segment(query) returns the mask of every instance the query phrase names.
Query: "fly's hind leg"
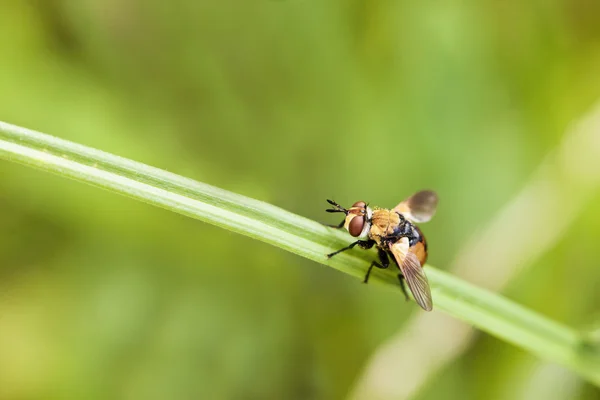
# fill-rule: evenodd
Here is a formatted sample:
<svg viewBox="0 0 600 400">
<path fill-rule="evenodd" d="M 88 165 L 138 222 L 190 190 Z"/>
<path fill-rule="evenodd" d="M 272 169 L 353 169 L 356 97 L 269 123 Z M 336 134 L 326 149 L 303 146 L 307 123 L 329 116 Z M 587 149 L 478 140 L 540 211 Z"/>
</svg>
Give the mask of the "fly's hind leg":
<svg viewBox="0 0 600 400">
<path fill-rule="evenodd" d="M 398 276 L 401 288 L 405 296 L 407 302 L 408 300 L 409 302 L 410 298 L 406 289 L 404 276 L 402 274 L 398 274 Z"/>
<path fill-rule="evenodd" d="M 376 267 L 382 269 L 386 269 L 388 268 L 390 263 L 389 260 L 387 253 L 383 250 L 378 248 L 378 256 L 381 263 L 381 264 L 375 261 L 373 261 L 369 267 L 363 282 L 367 283 L 373 267 Z"/>
</svg>

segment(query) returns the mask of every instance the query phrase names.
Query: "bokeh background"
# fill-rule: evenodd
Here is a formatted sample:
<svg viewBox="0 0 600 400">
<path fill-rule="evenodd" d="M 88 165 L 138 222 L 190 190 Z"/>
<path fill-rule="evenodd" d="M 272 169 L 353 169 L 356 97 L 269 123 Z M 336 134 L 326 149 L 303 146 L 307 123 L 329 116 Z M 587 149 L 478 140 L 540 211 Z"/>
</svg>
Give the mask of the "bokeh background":
<svg viewBox="0 0 600 400">
<path fill-rule="evenodd" d="M 522 1 L 320 1 L 0 0 L 0 119 L 59 136 L 257 198 L 319 221 L 338 222 L 324 212 L 326 197 L 347 204 L 359 199 L 390 207 L 419 188 L 434 188 L 442 197 L 437 217 L 423 228 L 430 242 L 430 264 L 446 270 L 490 224 L 534 179 L 554 180 L 562 203 L 557 209 L 553 196 L 539 197 L 531 207 L 550 210 L 541 220 L 527 221 L 527 207 L 513 223 L 531 233 L 517 245 L 526 250 L 538 232 L 556 234 L 507 279 L 503 294 L 554 319 L 582 330 L 597 330 L 600 319 L 600 219 L 598 179 L 585 179 L 572 186 L 572 176 L 557 172 L 539 176 L 540 167 L 569 142 L 569 127 L 591 109 L 600 95 L 600 3 L 590 0 Z M 0 165 L 0 399 L 339 399 L 351 397 L 382 343 L 407 328 L 420 310 L 395 293 L 359 284 L 354 278 L 248 238 L 82 184 L 2 161 Z M 600 391 L 562 368 L 546 364 L 514 347 L 482 333 L 473 335 L 448 365 L 442 363 L 421 377 L 412 396 L 379 396 L 376 382 L 367 382 L 363 398 L 468 399 L 598 399 Z M 387 371 L 420 369 L 426 341 L 412 347 L 413 355 L 390 360 Z M 493 251 L 478 258 L 477 267 L 486 277 L 486 262 L 514 246 L 510 234 L 489 245 Z M 587 156 L 584 171 L 600 170 L 600 157 Z M 430 344 L 453 334 L 442 324 Z M 393 384 L 403 387 L 411 377 L 398 375 Z M 493 267 L 511 272 L 512 264 Z"/>
</svg>

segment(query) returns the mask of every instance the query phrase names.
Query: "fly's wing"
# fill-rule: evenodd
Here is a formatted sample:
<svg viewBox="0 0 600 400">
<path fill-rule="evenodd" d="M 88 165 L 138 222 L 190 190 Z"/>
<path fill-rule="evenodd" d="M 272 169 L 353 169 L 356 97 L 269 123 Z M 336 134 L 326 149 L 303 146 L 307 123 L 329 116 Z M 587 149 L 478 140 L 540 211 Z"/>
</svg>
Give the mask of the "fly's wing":
<svg viewBox="0 0 600 400">
<path fill-rule="evenodd" d="M 431 293 L 428 280 L 416 255 L 412 252 L 408 252 L 403 262 L 400 266 L 400 268 L 414 297 L 416 302 L 426 311 L 431 311 L 433 306 Z"/>
<path fill-rule="evenodd" d="M 409 250 L 408 238 L 403 238 L 399 241 L 389 245 L 389 249 L 394 256 L 407 283 L 409 288 L 412 293 L 415 300 L 424 310 L 431 311 L 433 307 L 431 292 L 427 278 L 419 261 L 416 255 Z"/>
<path fill-rule="evenodd" d="M 436 211 L 438 202 L 438 196 L 434 191 L 428 190 L 424 190 L 416 193 L 407 199 L 398 204 L 393 210 L 401 213 L 408 219 L 414 222 L 421 223 L 429 221 L 434 215 Z"/>
</svg>

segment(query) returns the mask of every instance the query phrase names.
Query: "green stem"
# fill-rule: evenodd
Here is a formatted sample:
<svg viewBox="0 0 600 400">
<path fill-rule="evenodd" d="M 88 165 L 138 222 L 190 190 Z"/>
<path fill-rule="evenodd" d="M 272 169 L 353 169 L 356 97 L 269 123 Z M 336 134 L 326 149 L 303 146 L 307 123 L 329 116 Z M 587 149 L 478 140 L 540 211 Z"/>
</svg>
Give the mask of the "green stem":
<svg viewBox="0 0 600 400">
<path fill-rule="evenodd" d="M 367 252 L 347 252 L 328 260 L 324 255 L 346 245 L 349 240 L 348 235 L 264 202 L 252 199 L 136 162 L 31 130 L 0 122 L 0 157 L 80 181 L 216 225 L 265 242 L 362 279 L 373 253 Z M 600 387 L 600 350 L 582 339 L 582 335 L 570 328 L 557 323 L 502 297 L 471 285 L 428 265 L 427 272 L 432 288 L 435 309 L 446 312 L 482 330 L 522 348 L 542 358 L 568 367 Z M 372 281 L 398 291 L 396 277 L 392 271 L 374 271 Z"/>
</svg>

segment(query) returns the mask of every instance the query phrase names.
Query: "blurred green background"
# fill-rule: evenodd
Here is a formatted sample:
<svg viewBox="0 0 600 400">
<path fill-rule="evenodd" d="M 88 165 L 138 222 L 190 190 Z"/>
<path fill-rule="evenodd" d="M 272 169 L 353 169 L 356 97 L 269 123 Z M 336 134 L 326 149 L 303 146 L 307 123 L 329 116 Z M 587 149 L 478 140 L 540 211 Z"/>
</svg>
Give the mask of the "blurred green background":
<svg viewBox="0 0 600 400">
<path fill-rule="evenodd" d="M 423 228 L 430 243 L 430 263 L 444 270 L 469 239 L 524 187 L 549 152 L 560 147 L 567 127 L 600 97 L 600 3 L 592 0 L 521 1 L 318 1 L 0 0 L 0 120 L 43 131 L 253 197 L 320 221 L 338 222 L 324 212 L 327 197 L 346 205 L 360 199 L 389 208 L 419 188 L 434 188 L 442 198 L 437 216 Z M 359 284 L 358 280 L 251 239 L 82 184 L 2 161 L 0 174 L 0 399 L 345 399 L 378 346 L 406 324 L 410 315 L 421 311 L 398 294 Z M 577 216 L 558 243 L 511 282 L 503 294 L 554 319 L 582 329 L 600 320 L 600 215 L 598 191 L 593 186 L 590 201 L 577 205 Z M 534 379 L 527 367 L 535 357 L 482 333 L 462 356 L 428 380 L 415 399 L 542 398 L 506 390 Z M 575 378 L 572 390 L 553 392 L 556 399 L 598 399 L 600 390 Z M 498 252 L 511 242 L 498 243 Z"/>
</svg>

